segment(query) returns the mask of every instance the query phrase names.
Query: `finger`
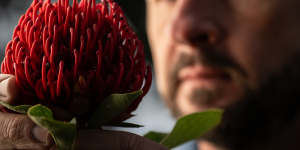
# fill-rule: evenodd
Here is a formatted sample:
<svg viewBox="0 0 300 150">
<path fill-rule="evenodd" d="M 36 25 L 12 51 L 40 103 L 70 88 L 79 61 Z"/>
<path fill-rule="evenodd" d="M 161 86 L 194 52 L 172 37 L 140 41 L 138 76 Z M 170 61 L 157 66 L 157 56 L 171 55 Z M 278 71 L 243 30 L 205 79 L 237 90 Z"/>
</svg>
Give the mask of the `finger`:
<svg viewBox="0 0 300 150">
<path fill-rule="evenodd" d="M 4 113 L 0 112 L 0 147 L 4 149 L 37 149 L 41 150 L 46 148 L 53 144 L 52 138 L 46 130 L 35 125 L 27 116 L 23 115 L 7 113 Z"/>
<path fill-rule="evenodd" d="M 10 104 L 14 104 L 15 101 L 18 95 L 18 89 L 16 85 L 16 80 L 14 76 L 12 75 L 4 74 L 0 74 L 0 100 L 6 102 Z"/>
<path fill-rule="evenodd" d="M 97 150 L 101 149 L 106 150 L 168 150 L 165 147 L 152 141 L 140 136 L 133 134 L 125 132 L 109 131 L 87 130 L 86 130 L 78 132 L 78 137 L 76 143 L 76 150 L 81 150 L 86 149 L 93 150 Z"/>
</svg>

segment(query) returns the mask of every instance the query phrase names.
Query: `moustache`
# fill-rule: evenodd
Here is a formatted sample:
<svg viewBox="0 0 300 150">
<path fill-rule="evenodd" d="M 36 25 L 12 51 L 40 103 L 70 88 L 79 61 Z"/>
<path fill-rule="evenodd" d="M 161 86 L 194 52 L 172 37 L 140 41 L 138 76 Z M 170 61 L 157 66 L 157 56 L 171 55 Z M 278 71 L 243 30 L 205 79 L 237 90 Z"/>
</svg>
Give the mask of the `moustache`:
<svg viewBox="0 0 300 150">
<path fill-rule="evenodd" d="M 226 55 L 221 53 L 221 52 L 216 50 L 210 49 L 206 49 L 208 50 L 199 50 L 199 52 L 195 55 L 187 54 L 183 52 L 179 54 L 174 64 L 170 66 L 170 69 L 168 77 L 169 81 L 172 94 L 173 96 L 176 91 L 177 85 L 178 84 L 179 84 L 178 74 L 183 68 L 188 67 L 194 65 L 199 65 L 211 68 L 218 68 L 218 69 L 223 71 L 230 76 L 233 72 L 237 73 L 243 76 L 246 76 L 246 72 L 238 65 L 239 64 L 233 61 L 235 60 Z"/>
</svg>

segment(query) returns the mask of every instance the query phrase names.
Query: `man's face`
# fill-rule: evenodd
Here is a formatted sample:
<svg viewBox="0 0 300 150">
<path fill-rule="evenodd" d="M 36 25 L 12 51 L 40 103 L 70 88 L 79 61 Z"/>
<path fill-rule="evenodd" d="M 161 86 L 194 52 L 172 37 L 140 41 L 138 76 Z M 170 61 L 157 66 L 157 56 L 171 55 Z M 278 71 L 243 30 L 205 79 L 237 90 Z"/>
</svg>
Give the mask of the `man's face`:
<svg viewBox="0 0 300 150">
<path fill-rule="evenodd" d="M 300 0 L 147 0 L 147 18 L 148 32 L 155 68 L 159 91 L 168 104 L 173 110 L 176 115 L 182 115 L 200 111 L 210 108 L 226 108 L 230 106 L 243 98 L 248 91 L 259 89 L 272 75 L 278 73 L 289 61 L 294 55 L 299 55 L 300 43 L 300 19 L 299 15 L 300 5 Z"/>
</svg>

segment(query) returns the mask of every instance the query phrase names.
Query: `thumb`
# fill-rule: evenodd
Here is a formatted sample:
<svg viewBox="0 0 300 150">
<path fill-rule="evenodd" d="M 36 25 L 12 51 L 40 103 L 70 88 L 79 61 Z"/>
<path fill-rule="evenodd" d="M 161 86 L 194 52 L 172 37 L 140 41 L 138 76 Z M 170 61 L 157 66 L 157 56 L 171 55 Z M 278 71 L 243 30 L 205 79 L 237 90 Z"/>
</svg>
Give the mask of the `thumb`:
<svg viewBox="0 0 300 150">
<path fill-rule="evenodd" d="M 13 75 L 5 74 L 0 74 L 0 100 L 10 104 L 14 104 L 17 98 L 18 94 L 18 89 L 16 83 L 16 79 Z"/>
<path fill-rule="evenodd" d="M 32 122 L 27 116 L 23 115 L 8 113 L 6 113 L 0 112 L 0 149 L 37 149 L 41 150 L 44 149 L 52 144 L 52 139 L 50 135 L 48 134 L 47 130 L 39 127 Z"/>
<path fill-rule="evenodd" d="M 76 143 L 76 150 L 84 150 L 82 149 L 97 150 L 101 149 L 104 150 L 169 150 L 163 146 L 143 137 L 131 133 L 116 131 L 84 130 L 81 131 L 79 131 L 78 136 Z"/>
<path fill-rule="evenodd" d="M 9 113 L 0 112 L 0 150 L 19 149 L 43 149 L 52 143 L 52 139 L 48 133 L 46 129 L 43 129 L 34 124 L 26 115 L 24 115 Z M 16 83 L 16 78 L 12 75 L 4 74 L 0 74 L 0 100 L 13 105 L 15 103 L 17 103 L 18 89 Z"/>
</svg>

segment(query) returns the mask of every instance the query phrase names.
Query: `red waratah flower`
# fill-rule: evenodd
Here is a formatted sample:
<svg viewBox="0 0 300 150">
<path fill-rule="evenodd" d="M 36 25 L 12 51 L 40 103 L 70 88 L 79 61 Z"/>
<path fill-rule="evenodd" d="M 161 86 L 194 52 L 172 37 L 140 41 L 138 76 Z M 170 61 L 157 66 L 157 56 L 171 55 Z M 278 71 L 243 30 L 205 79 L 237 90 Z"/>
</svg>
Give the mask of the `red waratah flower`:
<svg viewBox="0 0 300 150">
<path fill-rule="evenodd" d="M 148 92 L 151 82 L 151 68 L 145 64 L 143 46 L 137 36 L 129 26 L 122 10 L 116 3 L 111 0 L 103 0 L 100 4 L 93 0 L 83 0 L 79 3 L 75 0 L 72 7 L 69 4 L 69 0 L 59 0 L 53 4 L 50 0 L 42 1 L 34 0 L 30 7 L 20 19 L 13 34 L 13 39 L 8 44 L 5 51 L 5 57 L 2 63 L 1 69 L 2 73 L 15 75 L 17 83 L 24 98 L 20 99 L 22 104 L 42 104 L 51 108 L 58 106 L 77 115 L 70 107 L 77 97 L 84 97 L 88 99 L 91 107 L 96 106 L 106 97 L 114 93 L 126 93 L 136 91 L 142 89 L 143 93 L 129 108 L 127 113 L 121 116 L 121 121 L 129 117 L 131 112 L 136 109 L 142 98 Z"/>
</svg>

